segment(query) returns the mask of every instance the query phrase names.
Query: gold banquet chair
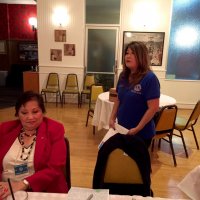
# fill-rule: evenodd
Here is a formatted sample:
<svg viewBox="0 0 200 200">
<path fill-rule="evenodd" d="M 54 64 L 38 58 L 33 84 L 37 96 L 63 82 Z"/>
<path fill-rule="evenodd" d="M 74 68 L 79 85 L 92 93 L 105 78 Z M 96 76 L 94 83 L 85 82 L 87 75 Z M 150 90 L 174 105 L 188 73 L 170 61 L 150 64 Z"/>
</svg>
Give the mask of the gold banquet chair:
<svg viewBox="0 0 200 200">
<path fill-rule="evenodd" d="M 127 155 L 120 149 L 118 148 L 116 149 L 110 153 L 107 163 L 105 172 L 104 181 L 106 183 L 125 183 L 129 184 L 130 183 L 143 184 L 142 178 L 138 167 L 137 163 Z M 122 173 L 122 171 L 125 172 L 127 173 Z"/>
<path fill-rule="evenodd" d="M 174 166 L 177 166 L 177 164 L 174 151 L 172 140 L 173 132 L 175 126 L 175 122 L 177 113 L 177 106 L 175 105 L 167 105 L 162 107 L 158 114 L 155 124 L 156 133 L 152 140 L 151 149 L 152 153 L 153 152 L 154 146 L 154 142 L 155 140 L 159 140 L 159 141 L 158 145 L 160 149 L 161 141 L 161 139 L 169 143 L 170 145 L 171 150 L 173 158 L 174 164 Z"/>
<path fill-rule="evenodd" d="M 61 101 L 61 96 L 59 82 L 59 77 L 57 73 L 49 73 L 47 82 L 46 87 L 47 88 L 43 88 L 41 91 L 41 95 L 44 95 L 45 99 L 45 102 L 47 102 L 46 93 L 51 93 L 56 94 L 56 105 L 57 107 L 58 99 L 59 97 L 60 99 L 60 103 Z"/>
<path fill-rule="evenodd" d="M 103 144 L 99 150 L 93 176 L 93 189 L 109 189 L 109 194 L 132 195 L 152 196 L 153 192 L 151 189 L 151 179 L 150 175 L 151 171 L 151 166 L 149 152 L 141 138 L 134 136 L 120 134 L 118 133 L 110 138 Z"/>
<path fill-rule="evenodd" d="M 192 132 L 194 137 L 197 148 L 199 151 L 199 146 L 198 141 L 196 136 L 194 127 L 197 121 L 200 114 L 200 99 L 196 104 L 189 118 L 185 118 L 183 117 L 177 116 L 175 123 L 175 130 L 178 130 L 180 134 L 180 135 L 174 133 L 175 136 L 181 137 L 182 141 L 186 156 L 188 159 L 188 154 L 184 138 L 183 133 L 183 131 L 188 130 Z"/>
<path fill-rule="evenodd" d="M 91 85 L 95 84 L 95 78 L 93 74 L 86 74 L 84 78 L 83 90 L 81 92 L 80 102 L 80 106 L 81 108 L 82 104 L 83 95 L 87 95 L 88 97 L 90 95 L 90 91 Z"/>
<path fill-rule="evenodd" d="M 99 85 L 92 85 L 90 89 L 90 94 L 89 105 L 88 114 L 87 112 L 86 126 L 87 128 L 88 122 L 89 117 L 93 117 L 95 107 L 97 99 L 99 95 L 100 94 L 104 92 L 103 90 L 103 86 Z M 95 134 L 95 126 L 93 126 L 93 134 Z"/>
<path fill-rule="evenodd" d="M 78 79 L 76 74 L 68 74 L 66 79 L 65 88 L 62 93 L 62 106 L 65 102 L 65 95 L 69 94 L 73 94 L 77 95 L 77 103 L 79 108 L 80 104 L 80 95 L 78 83 Z"/>
</svg>

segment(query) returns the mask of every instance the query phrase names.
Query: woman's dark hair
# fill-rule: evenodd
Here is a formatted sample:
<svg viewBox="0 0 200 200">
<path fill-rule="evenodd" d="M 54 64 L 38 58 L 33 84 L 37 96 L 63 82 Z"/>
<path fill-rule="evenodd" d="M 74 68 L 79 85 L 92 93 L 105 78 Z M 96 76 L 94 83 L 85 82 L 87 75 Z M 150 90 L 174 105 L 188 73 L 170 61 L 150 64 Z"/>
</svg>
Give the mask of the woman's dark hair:
<svg viewBox="0 0 200 200">
<path fill-rule="evenodd" d="M 133 85 L 137 84 L 145 75 L 148 71 L 151 71 L 149 61 L 149 57 L 148 50 L 145 44 L 142 42 L 132 41 L 134 42 L 131 42 L 125 47 L 123 65 L 123 70 L 121 76 L 123 78 L 128 79 L 131 72 L 129 68 L 125 65 L 125 55 L 127 54 L 127 50 L 130 49 L 131 49 L 133 54 L 134 54 L 138 65 L 137 72 L 131 75 L 131 78 L 130 83 Z"/>
<path fill-rule="evenodd" d="M 41 95 L 32 91 L 27 91 L 23 93 L 18 99 L 15 106 L 15 116 L 18 116 L 19 110 L 21 106 L 26 104 L 28 102 L 33 100 L 37 102 L 38 104 L 38 105 L 42 111 L 42 113 L 45 113 L 46 111 L 44 104 L 44 103 L 43 99 Z"/>
</svg>

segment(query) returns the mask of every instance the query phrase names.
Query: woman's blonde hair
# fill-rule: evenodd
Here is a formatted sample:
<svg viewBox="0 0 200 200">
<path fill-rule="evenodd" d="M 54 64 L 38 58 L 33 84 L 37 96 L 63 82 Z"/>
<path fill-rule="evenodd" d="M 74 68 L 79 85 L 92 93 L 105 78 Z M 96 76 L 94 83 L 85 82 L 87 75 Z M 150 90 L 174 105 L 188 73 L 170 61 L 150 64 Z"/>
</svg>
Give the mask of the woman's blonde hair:
<svg viewBox="0 0 200 200">
<path fill-rule="evenodd" d="M 140 82 L 140 81 L 145 75 L 148 71 L 151 71 L 150 67 L 149 60 L 148 50 L 146 46 L 143 42 L 139 42 L 133 41 L 134 42 L 130 42 L 125 48 L 124 52 L 123 69 L 121 76 L 121 78 L 128 79 L 129 79 L 131 85 L 134 85 Z M 125 56 L 127 52 L 128 49 L 131 49 L 133 54 L 135 55 L 136 60 L 138 67 L 136 73 L 130 75 L 132 76 L 130 78 L 129 76 L 131 72 L 129 68 L 125 65 Z"/>
</svg>

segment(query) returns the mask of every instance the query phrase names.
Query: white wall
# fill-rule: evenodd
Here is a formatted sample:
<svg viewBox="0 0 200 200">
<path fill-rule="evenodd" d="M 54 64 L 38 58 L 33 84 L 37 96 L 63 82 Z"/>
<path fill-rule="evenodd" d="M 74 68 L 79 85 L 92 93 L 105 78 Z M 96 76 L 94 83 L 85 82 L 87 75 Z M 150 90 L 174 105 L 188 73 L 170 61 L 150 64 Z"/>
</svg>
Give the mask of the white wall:
<svg viewBox="0 0 200 200">
<path fill-rule="evenodd" d="M 61 91 L 64 87 L 64 81 L 68 73 L 74 73 L 78 74 L 79 86 L 82 86 L 84 67 L 84 34 L 85 30 L 84 7 L 84 1 L 80 0 L 39 0 L 37 4 L 38 22 L 38 38 L 39 60 L 40 86 L 40 89 L 46 86 L 47 74 L 50 72 L 55 72 L 59 73 Z M 52 18 L 56 8 L 63 6 L 66 10 L 69 17 L 69 23 L 64 25 L 60 27 L 58 24 L 54 24 Z M 56 29 L 66 30 L 67 33 L 66 42 L 54 42 L 54 30 Z M 63 47 L 64 43 L 75 44 L 76 52 L 76 56 L 64 56 L 64 49 Z M 50 61 L 50 49 L 62 49 L 62 61 Z"/>
<path fill-rule="evenodd" d="M 46 82 L 47 73 L 52 72 L 59 72 L 61 83 L 61 90 L 64 86 L 64 79 L 67 73 L 73 72 L 78 74 L 80 89 L 82 85 L 84 70 L 84 58 L 85 24 L 85 0 L 38 0 L 37 6 L 38 8 L 38 32 L 39 54 L 40 88 L 44 87 Z M 161 92 L 164 94 L 169 95 L 175 98 L 179 107 L 192 108 L 199 98 L 200 85 L 200 81 L 170 80 L 166 80 L 165 77 L 167 61 L 170 27 L 172 0 L 163 1 L 157 0 L 122 0 L 121 11 L 120 37 L 119 40 L 118 67 L 119 72 L 122 68 L 121 64 L 121 57 L 123 37 L 123 31 L 133 31 L 156 32 L 165 32 L 165 36 L 163 58 L 162 66 L 153 67 L 154 72 L 157 74 L 161 84 Z M 50 61 L 50 48 L 58 48 L 63 49 L 63 43 L 54 42 L 54 29 L 59 29 L 59 26 L 53 25 L 51 20 L 54 8 L 59 5 L 66 7 L 68 13 L 70 18 L 69 25 L 62 28 L 67 30 L 67 43 L 74 43 L 76 46 L 76 56 L 63 56 L 63 60 L 61 62 L 55 61 Z M 148 5 L 146 10 L 145 5 Z M 143 4 L 141 9 L 141 4 Z"/>
</svg>

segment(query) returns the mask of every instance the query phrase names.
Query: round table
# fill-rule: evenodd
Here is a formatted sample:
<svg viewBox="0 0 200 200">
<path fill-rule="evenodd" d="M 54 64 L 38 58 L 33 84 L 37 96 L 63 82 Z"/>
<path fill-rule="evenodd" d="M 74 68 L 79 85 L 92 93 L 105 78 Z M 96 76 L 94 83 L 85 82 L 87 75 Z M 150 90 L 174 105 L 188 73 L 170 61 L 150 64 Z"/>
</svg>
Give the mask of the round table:
<svg viewBox="0 0 200 200">
<path fill-rule="evenodd" d="M 114 102 L 109 101 L 109 92 L 104 92 L 99 95 L 97 100 L 96 103 L 93 117 L 92 121 L 92 125 L 98 127 L 98 130 L 101 130 L 102 128 L 109 129 L 109 121 L 111 113 L 113 108 Z M 176 99 L 175 99 L 172 97 L 162 94 L 161 93 L 159 104 L 160 107 L 162 107 L 166 105 L 169 105 L 176 104 Z"/>
</svg>

